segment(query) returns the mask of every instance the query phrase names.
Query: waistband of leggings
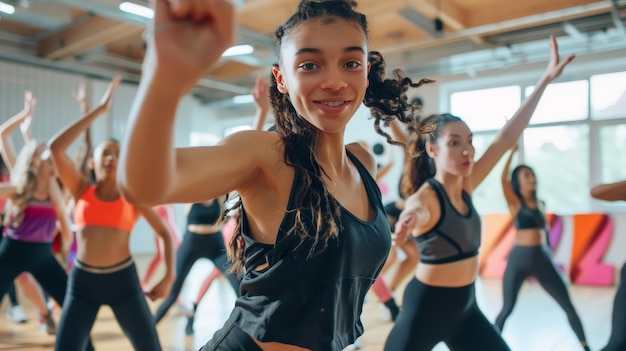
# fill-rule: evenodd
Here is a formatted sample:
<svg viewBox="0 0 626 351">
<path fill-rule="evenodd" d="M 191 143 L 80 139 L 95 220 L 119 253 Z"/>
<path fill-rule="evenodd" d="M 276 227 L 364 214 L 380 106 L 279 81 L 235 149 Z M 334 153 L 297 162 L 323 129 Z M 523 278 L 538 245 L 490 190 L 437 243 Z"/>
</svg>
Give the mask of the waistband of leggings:
<svg viewBox="0 0 626 351">
<path fill-rule="evenodd" d="M 79 261 L 75 259 L 74 266 L 79 269 L 93 274 L 109 274 L 118 272 L 123 270 L 133 265 L 135 261 L 130 257 L 123 261 L 112 266 L 104 267 L 96 267 L 88 265 Z"/>
</svg>

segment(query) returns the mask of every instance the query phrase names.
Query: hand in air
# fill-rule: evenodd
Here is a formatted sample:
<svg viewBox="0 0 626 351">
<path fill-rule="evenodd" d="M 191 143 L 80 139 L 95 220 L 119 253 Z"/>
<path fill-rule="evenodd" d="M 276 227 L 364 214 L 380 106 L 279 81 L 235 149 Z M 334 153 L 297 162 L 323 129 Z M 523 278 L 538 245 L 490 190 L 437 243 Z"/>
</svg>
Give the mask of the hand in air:
<svg viewBox="0 0 626 351">
<path fill-rule="evenodd" d="M 218 61 L 222 54 L 233 42 L 235 34 L 235 8 L 228 0 L 156 0 L 154 20 L 152 27 L 147 30 L 146 37 L 148 43 L 147 66 L 143 69 L 154 70 L 160 75 L 167 77 L 178 84 L 189 85 L 194 83 Z"/>
<path fill-rule="evenodd" d="M 115 77 L 114 77 L 101 99 L 100 104 L 101 108 L 103 108 L 107 112 L 110 108 L 112 100 L 113 93 L 115 89 L 119 84 L 121 80 L 121 76 L 117 76 Z"/>
<path fill-rule="evenodd" d="M 548 65 L 547 69 L 544 75 L 550 82 L 558 77 L 559 77 L 566 65 L 567 65 L 574 60 L 575 56 L 574 54 L 570 55 L 561 61 L 561 59 L 558 50 L 558 45 L 556 40 L 553 34 L 550 39 L 551 58 Z"/>
<path fill-rule="evenodd" d="M 258 77 L 256 80 L 255 86 L 252 92 L 254 99 L 257 108 L 265 110 L 269 109 L 269 102 L 268 91 L 269 89 L 268 84 L 263 77 Z"/>
</svg>

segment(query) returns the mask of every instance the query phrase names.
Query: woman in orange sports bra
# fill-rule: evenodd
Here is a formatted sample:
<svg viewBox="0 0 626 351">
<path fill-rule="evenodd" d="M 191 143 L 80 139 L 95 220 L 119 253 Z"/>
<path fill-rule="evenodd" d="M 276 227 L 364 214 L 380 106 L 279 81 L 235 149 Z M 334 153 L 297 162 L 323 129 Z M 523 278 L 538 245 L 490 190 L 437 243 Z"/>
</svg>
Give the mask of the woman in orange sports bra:
<svg viewBox="0 0 626 351">
<path fill-rule="evenodd" d="M 50 148 L 61 179 L 76 202 L 74 213 L 78 246 L 77 257 L 70 275 L 66 300 L 58 329 L 55 351 L 83 351 L 100 306 L 109 304 L 122 329 L 130 340 L 135 350 L 157 351 L 161 349 L 154 323 L 144 295 L 153 300 L 165 296 L 173 283 L 173 242 L 171 234 L 152 208 L 128 203 L 120 194 L 117 187 L 116 170 L 120 146 L 116 140 L 105 140 L 94 149 L 93 157 L 89 162 L 95 173 L 95 184 L 90 184 L 76 167 L 67 152 L 68 147 L 85 131 L 98 116 L 109 110 L 113 91 L 121 80 L 117 78 L 112 81 L 98 106 L 64 129 L 51 139 Z M 134 224 L 142 214 L 162 240 L 165 253 L 166 273 L 159 283 L 146 293 L 142 291 L 129 248 L 129 240 Z"/>
</svg>

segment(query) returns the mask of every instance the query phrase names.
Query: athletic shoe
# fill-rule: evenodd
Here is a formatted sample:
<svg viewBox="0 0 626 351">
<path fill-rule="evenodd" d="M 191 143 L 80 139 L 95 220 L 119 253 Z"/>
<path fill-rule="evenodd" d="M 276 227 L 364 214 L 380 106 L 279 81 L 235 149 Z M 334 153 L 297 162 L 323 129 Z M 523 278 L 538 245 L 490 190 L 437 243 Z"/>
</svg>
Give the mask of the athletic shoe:
<svg viewBox="0 0 626 351">
<path fill-rule="evenodd" d="M 56 325 L 54 320 L 52 316 L 52 311 L 49 310 L 47 314 L 43 317 L 40 313 L 39 320 L 39 325 L 40 329 L 45 331 L 48 335 L 55 335 L 56 333 Z"/>
<path fill-rule="evenodd" d="M 16 305 L 9 308 L 6 314 L 11 321 L 15 323 L 25 323 L 27 322 L 27 318 L 23 309 L 20 305 Z"/>
</svg>

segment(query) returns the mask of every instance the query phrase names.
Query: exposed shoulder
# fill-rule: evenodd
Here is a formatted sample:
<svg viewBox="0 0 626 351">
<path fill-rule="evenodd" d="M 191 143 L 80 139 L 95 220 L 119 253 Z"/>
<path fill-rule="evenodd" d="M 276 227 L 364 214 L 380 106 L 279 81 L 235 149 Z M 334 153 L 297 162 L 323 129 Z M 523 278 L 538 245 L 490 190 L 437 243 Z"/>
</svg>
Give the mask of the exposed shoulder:
<svg viewBox="0 0 626 351">
<path fill-rule="evenodd" d="M 419 202 L 423 206 L 427 207 L 431 207 L 439 202 L 438 196 L 436 192 L 429 183 L 423 183 L 420 187 L 412 196 L 414 196 L 414 201 Z"/>
<path fill-rule="evenodd" d="M 375 179 L 377 168 L 375 159 L 371 153 L 359 143 L 355 142 L 346 145 L 346 149 L 354 155 L 361 162 Z"/>
</svg>

